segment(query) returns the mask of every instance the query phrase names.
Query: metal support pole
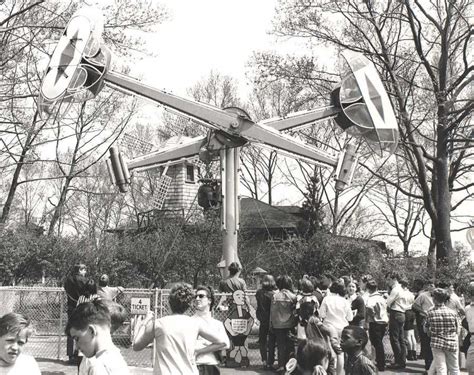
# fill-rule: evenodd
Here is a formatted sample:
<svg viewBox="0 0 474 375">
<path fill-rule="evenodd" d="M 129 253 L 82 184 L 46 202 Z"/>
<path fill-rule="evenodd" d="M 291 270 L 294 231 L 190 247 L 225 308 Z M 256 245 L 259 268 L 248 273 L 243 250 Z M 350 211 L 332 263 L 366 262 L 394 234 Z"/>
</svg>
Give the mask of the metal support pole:
<svg viewBox="0 0 474 375">
<path fill-rule="evenodd" d="M 158 307 L 158 299 L 159 289 L 157 288 L 155 288 L 154 293 L 154 313 L 155 319 L 157 319 Z M 155 351 L 156 345 L 156 338 L 153 339 L 152 352 L 152 359 L 151 357 L 152 363 L 152 368 L 156 367 L 155 366 L 156 354 L 156 349 Z M 165 173 L 166 172 L 162 173 L 165 174 Z"/>
<path fill-rule="evenodd" d="M 223 185 L 223 215 L 222 219 L 223 241 L 222 257 L 225 262 L 224 277 L 228 277 L 228 272 L 227 268 L 232 262 L 236 262 L 240 263 L 238 256 L 238 225 L 239 221 L 238 214 L 238 184 L 239 180 L 238 169 L 238 161 L 240 148 L 226 148 L 223 153 L 224 159 L 222 163 L 224 173 L 221 175 L 222 181 L 226 181 Z"/>
</svg>

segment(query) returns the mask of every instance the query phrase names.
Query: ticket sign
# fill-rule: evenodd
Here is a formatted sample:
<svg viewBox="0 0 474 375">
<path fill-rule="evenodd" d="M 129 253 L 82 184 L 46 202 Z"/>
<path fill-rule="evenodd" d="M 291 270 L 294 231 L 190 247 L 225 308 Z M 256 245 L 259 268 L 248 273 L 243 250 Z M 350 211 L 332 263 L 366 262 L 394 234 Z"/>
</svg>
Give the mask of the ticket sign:
<svg viewBox="0 0 474 375">
<path fill-rule="evenodd" d="M 150 304 L 150 298 L 131 298 L 131 306 L 130 313 L 133 315 L 146 315 L 148 311 L 150 311 L 151 302 Z"/>
</svg>

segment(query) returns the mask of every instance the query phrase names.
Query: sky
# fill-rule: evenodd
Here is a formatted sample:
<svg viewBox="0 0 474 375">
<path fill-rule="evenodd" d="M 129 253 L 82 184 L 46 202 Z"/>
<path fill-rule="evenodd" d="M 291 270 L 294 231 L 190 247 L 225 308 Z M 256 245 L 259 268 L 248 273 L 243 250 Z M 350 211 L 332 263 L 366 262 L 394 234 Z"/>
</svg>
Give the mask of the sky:
<svg viewBox="0 0 474 375">
<path fill-rule="evenodd" d="M 158 26 L 156 33 L 148 36 L 156 57 L 144 60 L 133 69 L 132 73 L 141 75 L 144 82 L 178 95 L 186 95 L 186 90 L 200 80 L 208 76 L 210 71 L 214 70 L 237 79 L 241 92 L 246 92 L 245 74 L 246 64 L 254 51 L 282 48 L 284 44 L 275 42 L 275 38 L 266 33 L 270 30 L 276 4 L 276 0 L 231 0 L 201 0 L 197 1 L 181 0 L 161 0 L 160 2 L 168 9 L 169 19 Z"/>
</svg>

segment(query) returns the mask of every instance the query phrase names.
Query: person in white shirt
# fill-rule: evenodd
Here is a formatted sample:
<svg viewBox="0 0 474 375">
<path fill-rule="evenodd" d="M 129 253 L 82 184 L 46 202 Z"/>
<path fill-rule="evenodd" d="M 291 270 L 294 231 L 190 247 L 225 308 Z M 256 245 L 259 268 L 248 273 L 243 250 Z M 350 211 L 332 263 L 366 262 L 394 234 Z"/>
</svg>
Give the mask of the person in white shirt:
<svg viewBox="0 0 474 375">
<path fill-rule="evenodd" d="M 416 350 L 417 344 L 415 334 L 415 314 L 412 308 L 413 303 L 415 298 L 413 293 L 408 289 L 408 281 L 403 278 L 400 282 L 403 289 L 402 302 L 405 306 L 405 316 L 404 333 L 405 339 L 407 346 L 407 360 L 416 360 Z"/>
<path fill-rule="evenodd" d="M 138 351 L 142 350 L 155 340 L 155 352 L 154 375 L 173 375 L 177 374 L 188 375 L 199 375 L 195 357 L 197 337 L 201 336 L 212 344 L 225 344 L 224 338 L 204 321 L 198 322 L 196 318 L 185 315 L 185 313 L 195 299 L 195 294 L 190 285 L 185 283 L 177 283 L 170 289 L 169 302 L 172 314 L 155 320 L 153 312 L 149 312 L 136 332 L 133 343 L 133 350 Z"/>
<path fill-rule="evenodd" d="M 91 375 L 129 375 L 128 367 L 118 348 L 114 345 L 111 335 L 111 329 L 112 323 L 111 312 L 106 301 L 96 299 L 92 301 L 79 304 L 70 317 L 67 324 L 66 329 L 67 334 L 74 339 L 78 348 L 88 360 L 82 361 L 79 367 L 79 375 Z"/>
<path fill-rule="evenodd" d="M 389 332 L 390 340 L 394 356 L 394 362 L 387 368 L 394 369 L 404 369 L 406 366 L 406 358 L 407 350 L 404 335 L 405 312 L 407 308 L 403 289 L 399 282 L 401 276 L 396 272 L 392 272 L 385 277 L 390 288 L 390 293 L 387 299 L 387 306 L 389 310 Z"/>
<path fill-rule="evenodd" d="M 0 318 L 0 373 L 7 375 L 40 375 L 41 373 L 38 365 L 33 357 L 22 353 L 24 347 L 32 333 L 29 320 L 24 315 L 13 313 L 8 313 Z"/>
<path fill-rule="evenodd" d="M 106 362 L 110 361 L 114 363 L 121 363 L 122 360 L 121 355 L 117 347 L 117 350 L 113 350 L 108 352 L 104 351 L 97 354 L 98 363 L 95 356 L 89 358 L 87 357 L 83 357 L 79 366 L 78 375 L 88 375 L 97 374 L 97 371 L 105 370 L 104 366 L 101 369 L 101 362 Z M 100 300 L 106 305 L 110 315 L 110 333 L 111 335 L 124 323 L 128 316 L 127 310 L 121 305 L 113 301 L 107 300 Z M 119 359 L 115 356 L 120 356 Z"/>
<path fill-rule="evenodd" d="M 385 353 L 383 343 L 383 338 L 386 332 L 389 319 L 387 312 L 387 303 L 382 293 L 377 290 L 378 285 L 374 279 L 367 281 L 366 286 L 368 294 L 366 308 L 366 320 L 369 326 L 369 334 L 370 340 L 375 349 L 376 365 L 379 371 L 385 371 Z"/>
<path fill-rule="evenodd" d="M 116 287 L 109 286 L 109 276 L 106 274 L 102 274 L 99 280 L 97 291 L 97 295 L 103 299 L 108 300 L 115 301 L 119 295 L 120 295 L 124 292 L 124 288 L 120 286 L 116 286 Z"/>
<path fill-rule="evenodd" d="M 346 289 L 344 283 L 340 281 L 336 281 L 331 285 L 329 291 L 332 292 L 323 299 L 320 309 L 319 307 L 319 318 L 323 321 L 323 325 L 328 325 L 332 327 L 336 330 L 340 344 L 341 335 L 344 328 L 349 325 L 349 323 L 353 318 L 353 314 L 350 303 L 345 297 Z M 336 366 L 336 374 L 340 375 L 344 373 L 344 353 L 342 353 L 337 355 Z"/>
<path fill-rule="evenodd" d="M 213 289 L 209 286 L 198 286 L 196 292 L 195 307 L 196 311 L 193 317 L 196 318 L 199 324 L 203 321 L 216 332 L 221 335 L 222 343 L 217 343 L 213 344 L 207 340 L 199 336 L 196 345 L 196 361 L 199 372 L 200 375 L 216 375 L 221 374 L 218 365 L 220 362 L 219 357 L 219 351 L 230 347 L 230 342 L 222 322 L 212 317 L 212 309 L 215 303 L 215 298 Z"/>
</svg>

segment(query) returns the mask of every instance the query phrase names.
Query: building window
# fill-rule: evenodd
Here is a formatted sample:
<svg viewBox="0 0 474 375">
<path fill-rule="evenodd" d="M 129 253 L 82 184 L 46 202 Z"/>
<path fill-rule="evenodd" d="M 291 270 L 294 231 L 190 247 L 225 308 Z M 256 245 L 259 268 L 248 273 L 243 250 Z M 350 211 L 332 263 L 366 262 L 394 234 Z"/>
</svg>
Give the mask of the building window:
<svg viewBox="0 0 474 375">
<path fill-rule="evenodd" d="M 195 182 L 195 175 L 194 166 L 192 165 L 187 165 L 186 168 L 186 182 Z"/>
</svg>

